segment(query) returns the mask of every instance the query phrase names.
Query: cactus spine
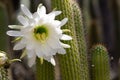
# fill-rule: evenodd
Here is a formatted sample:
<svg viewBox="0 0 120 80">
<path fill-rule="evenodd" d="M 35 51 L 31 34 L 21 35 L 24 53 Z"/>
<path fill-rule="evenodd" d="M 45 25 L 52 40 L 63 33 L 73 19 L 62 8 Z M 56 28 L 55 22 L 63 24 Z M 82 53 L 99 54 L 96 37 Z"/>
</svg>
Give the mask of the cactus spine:
<svg viewBox="0 0 120 80">
<path fill-rule="evenodd" d="M 39 58 L 37 58 L 36 61 L 36 76 L 37 80 L 54 80 L 55 79 L 54 74 L 54 68 L 52 64 L 51 63 L 44 60 L 42 64 L 41 63 Z"/>
<path fill-rule="evenodd" d="M 92 61 L 91 59 L 92 63 L 92 66 L 91 64 L 92 68 L 92 72 L 91 70 L 92 74 L 92 80 L 110 80 L 110 70 L 109 66 L 110 68 L 109 63 L 109 58 L 108 53 L 105 47 L 101 45 L 97 45 L 93 47 L 91 51 L 91 57 Z"/>
<path fill-rule="evenodd" d="M 60 19 L 64 19 L 62 18 L 67 17 L 69 19 L 67 24 L 64 26 L 64 30 L 66 28 L 71 30 L 71 32 L 69 33 L 67 33 L 73 37 L 73 40 L 68 42 L 69 45 L 70 43 L 71 48 L 69 49 L 67 49 L 67 51 L 66 55 L 58 55 L 60 67 L 61 72 L 62 80 L 89 80 L 87 79 L 88 75 L 87 76 L 88 72 L 87 72 L 88 70 L 86 61 L 85 57 L 86 59 L 85 55 L 87 54 L 84 53 L 86 48 L 85 44 L 86 45 L 85 43 L 84 45 L 84 37 L 82 29 L 84 28 L 80 28 L 84 26 L 81 26 L 81 20 L 78 19 L 81 19 L 80 16 L 81 18 L 81 15 L 78 9 L 79 8 L 74 6 L 74 8 L 72 8 L 73 6 L 73 1 L 71 0 L 52 0 L 52 8 L 56 8 L 57 10 L 61 10 L 62 12 L 63 13 L 59 16 L 57 17 Z M 78 11 L 78 14 L 77 14 L 74 12 L 72 11 L 74 10 Z M 80 42 L 77 42 L 78 40 L 82 40 L 81 42 L 82 44 L 77 44 L 80 43 Z M 82 63 L 84 59 L 85 61 L 85 62 L 83 65 Z M 84 66 L 85 71 L 82 71 L 83 67 Z M 78 29 L 78 28 L 82 30 L 80 30 L 75 31 L 77 30 L 75 29 Z M 77 35 L 76 37 L 76 34 L 80 34 L 80 36 Z M 84 46 L 84 48 L 81 49 L 82 46 Z M 78 20 L 80 21 L 78 21 L 77 23 L 77 19 Z M 80 57 L 81 55 L 82 57 L 82 58 Z M 81 33 L 80 31 L 81 31 L 82 31 Z M 83 51 L 81 50 L 83 49 Z M 80 39 L 81 38 L 83 39 Z M 79 48 L 78 46 L 79 45 Z"/>
</svg>

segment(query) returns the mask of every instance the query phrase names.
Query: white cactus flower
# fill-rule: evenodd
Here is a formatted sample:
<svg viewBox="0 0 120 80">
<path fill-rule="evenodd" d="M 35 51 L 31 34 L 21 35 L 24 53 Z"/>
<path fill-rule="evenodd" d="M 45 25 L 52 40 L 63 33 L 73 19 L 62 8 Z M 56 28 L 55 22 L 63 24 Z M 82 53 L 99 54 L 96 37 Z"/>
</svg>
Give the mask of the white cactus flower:
<svg viewBox="0 0 120 80">
<path fill-rule="evenodd" d="M 56 53 L 63 54 L 67 53 L 66 52 L 64 48 L 68 48 L 71 47 L 67 44 L 62 43 L 60 40 L 70 40 L 72 39 L 71 36 L 69 36 L 65 34 L 63 34 L 61 27 L 62 26 L 67 23 L 65 22 L 69 19 L 65 18 L 61 21 L 57 20 L 55 20 L 55 16 L 59 15 L 62 12 L 60 11 L 52 11 L 51 13 L 47 14 L 46 13 L 46 8 L 41 4 L 39 5 L 37 10 L 36 12 L 32 14 L 22 3 L 21 5 L 21 9 L 24 14 L 25 15 L 19 15 L 18 18 L 19 22 L 23 25 L 9 25 L 8 27 L 12 29 L 16 29 L 18 30 L 13 30 L 7 31 L 7 33 L 9 36 L 20 37 L 22 38 L 15 44 L 14 49 L 15 50 L 19 50 L 24 48 L 26 49 L 29 63 L 29 66 L 32 66 L 35 62 L 36 56 L 40 58 L 42 58 L 50 62 L 54 65 L 55 65 L 55 61 L 53 57 L 53 55 L 56 55 Z"/>
</svg>

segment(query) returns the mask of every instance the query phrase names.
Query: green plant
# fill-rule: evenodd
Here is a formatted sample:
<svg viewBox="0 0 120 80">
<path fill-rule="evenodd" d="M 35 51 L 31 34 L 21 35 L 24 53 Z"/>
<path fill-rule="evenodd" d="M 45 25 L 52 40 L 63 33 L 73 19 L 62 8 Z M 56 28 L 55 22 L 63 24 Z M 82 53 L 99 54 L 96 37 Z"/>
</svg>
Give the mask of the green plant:
<svg viewBox="0 0 120 80">
<path fill-rule="evenodd" d="M 63 80 L 89 80 L 88 73 L 89 75 L 88 70 L 87 59 L 86 48 L 87 50 L 86 46 L 83 27 L 81 16 L 82 16 L 77 4 L 72 0 L 52 0 L 52 8 L 56 8 L 57 10 L 61 10 L 62 12 L 62 13 L 59 17 L 58 15 L 58 19 L 63 19 L 61 18 L 67 17 L 69 19 L 67 25 L 64 26 L 63 29 L 68 29 L 71 31 L 67 33 L 67 34 L 71 35 L 73 38 L 73 40 L 65 43 L 69 43 L 71 47 L 70 49 L 67 49 L 67 53 L 64 55 L 58 55 L 58 59 L 60 66 L 61 73 L 62 79 Z M 78 12 L 75 12 L 76 11 Z"/>
<path fill-rule="evenodd" d="M 54 72 L 54 67 L 51 63 L 44 60 L 42 64 L 41 60 L 40 62 L 40 58 L 37 58 L 36 63 L 37 61 L 36 66 L 36 74 L 37 78 L 36 76 L 37 80 L 54 80 L 55 79 Z"/>
<path fill-rule="evenodd" d="M 83 22 L 82 18 L 82 14 L 78 4 L 74 1 L 72 3 L 73 12 L 74 20 L 75 29 L 77 40 L 79 50 L 80 62 L 80 70 L 81 74 L 80 72 L 81 78 L 81 80 L 89 80 L 89 72 L 88 67 L 87 52 L 87 47 L 85 37 L 85 35 L 83 23 L 82 20 Z"/>
<path fill-rule="evenodd" d="M 100 45 L 95 45 L 91 50 L 91 64 L 92 68 L 91 66 L 92 70 L 91 69 L 92 76 L 92 80 L 110 80 L 110 69 L 109 62 L 109 58 L 107 50 L 104 46 L 99 44 Z"/>
<path fill-rule="evenodd" d="M 9 80 L 8 77 L 8 72 L 6 68 L 2 67 L 0 67 L 0 80 Z"/>
</svg>

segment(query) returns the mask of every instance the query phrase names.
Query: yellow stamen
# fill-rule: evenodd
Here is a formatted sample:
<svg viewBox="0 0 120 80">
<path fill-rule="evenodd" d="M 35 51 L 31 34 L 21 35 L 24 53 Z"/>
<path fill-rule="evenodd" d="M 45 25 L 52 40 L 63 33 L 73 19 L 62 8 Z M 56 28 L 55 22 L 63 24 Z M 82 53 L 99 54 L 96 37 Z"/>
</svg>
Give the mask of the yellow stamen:
<svg viewBox="0 0 120 80">
<path fill-rule="evenodd" d="M 40 59 L 40 63 L 43 64 L 44 60 L 42 56 Z"/>
<path fill-rule="evenodd" d="M 44 42 L 45 42 L 48 36 L 48 31 L 46 27 L 44 26 L 38 26 L 34 28 L 34 37 L 39 41 L 43 43 Z"/>
</svg>

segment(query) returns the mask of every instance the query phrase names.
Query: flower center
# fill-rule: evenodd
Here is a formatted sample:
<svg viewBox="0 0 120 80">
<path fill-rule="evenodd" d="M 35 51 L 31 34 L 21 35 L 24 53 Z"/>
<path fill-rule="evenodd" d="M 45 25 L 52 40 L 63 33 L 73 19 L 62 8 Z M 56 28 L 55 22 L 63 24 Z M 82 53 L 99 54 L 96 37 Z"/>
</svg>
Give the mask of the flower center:
<svg viewBox="0 0 120 80">
<path fill-rule="evenodd" d="M 48 29 L 43 25 L 41 26 L 36 26 L 34 29 L 34 37 L 41 42 L 45 42 L 45 41 L 48 36 Z"/>
</svg>

